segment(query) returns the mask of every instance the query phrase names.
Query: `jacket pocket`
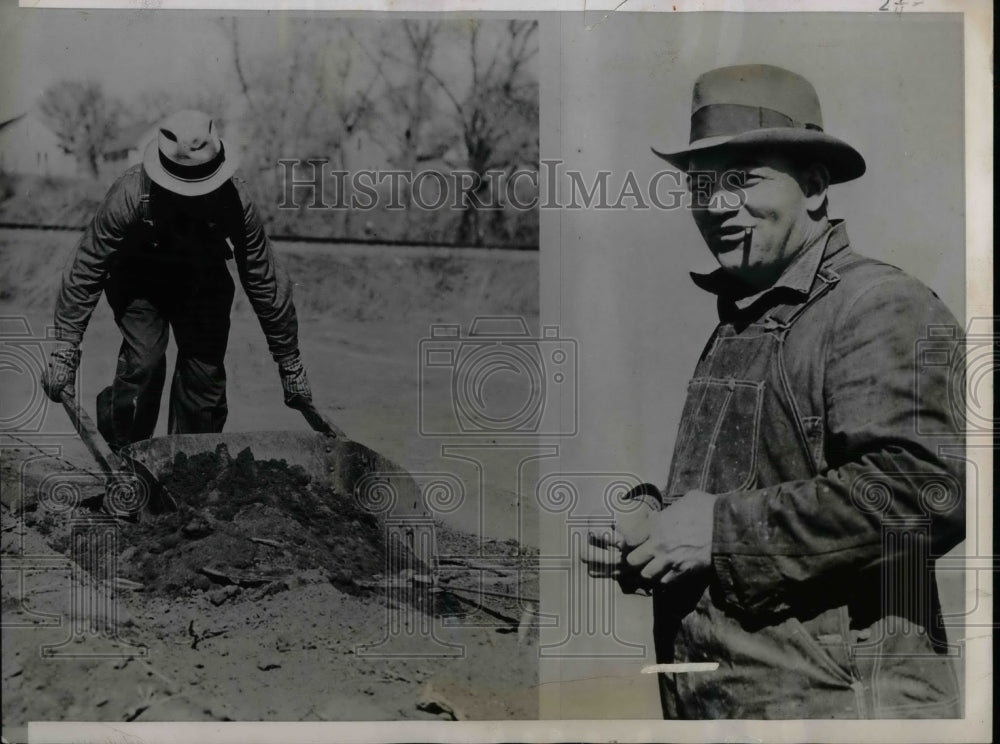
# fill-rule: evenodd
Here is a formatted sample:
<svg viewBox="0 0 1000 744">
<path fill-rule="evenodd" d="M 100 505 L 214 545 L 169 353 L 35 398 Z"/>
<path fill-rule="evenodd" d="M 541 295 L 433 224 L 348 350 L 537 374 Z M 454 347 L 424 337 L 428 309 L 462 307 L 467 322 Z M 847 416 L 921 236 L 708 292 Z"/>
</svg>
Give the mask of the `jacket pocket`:
<svg viewBox="0 0 1000 744">
<path fill-rule="evenodd" d="M 850 670 L 838 662 L 830 652 L 813 634 L 804 622 L 795 617 L 787 619 L 787 624 L 793 636 L 797 638 L 804 657 L 810 661 L 816 668 L 824 670 L 840 683 L 852 688 L 856 682 Z M 842 639 L 838 638 L 834 645 L 843 644 Z"/>
<path fill-rule="evenodd" d="M 764 382 L 696 377 L 689 382 L 687 398 L 682 416 L 682 424 L 675 447 L 667 494 L 682 494 L 694 488 L 712 493 L 721 493 L 750 488 L 755 481 L 758 441 Z"/>
</svg>

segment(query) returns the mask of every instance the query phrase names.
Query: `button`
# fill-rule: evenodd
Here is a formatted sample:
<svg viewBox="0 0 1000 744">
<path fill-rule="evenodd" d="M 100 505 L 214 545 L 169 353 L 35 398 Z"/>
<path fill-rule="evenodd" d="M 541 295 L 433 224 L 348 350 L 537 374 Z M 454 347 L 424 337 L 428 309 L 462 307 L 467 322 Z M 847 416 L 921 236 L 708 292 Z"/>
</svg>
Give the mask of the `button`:
<svg viewBox="0 0 1000 744">
<path fill-rule="evenodd" d="M 863 642 L 870 640 L 872 634 L 871 629 L 863 629 L 858 631 L 857 638 L 858 641 Z"/>
<path fill-rule="evenodd" d="M 731 379 L 729 380 L 728 381 L 727 386 L 729 391 L 734 391 L 736 386 L 735 380 Z"/>
</svg>

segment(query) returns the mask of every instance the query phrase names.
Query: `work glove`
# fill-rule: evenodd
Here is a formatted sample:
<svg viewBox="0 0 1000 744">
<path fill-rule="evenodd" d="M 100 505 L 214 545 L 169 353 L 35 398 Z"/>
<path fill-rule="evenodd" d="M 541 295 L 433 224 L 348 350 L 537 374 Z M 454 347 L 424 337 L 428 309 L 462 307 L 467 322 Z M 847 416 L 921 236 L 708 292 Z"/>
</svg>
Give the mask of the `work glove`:
<svg viewBox="0 0 1000 744">
<path fill-rule="evenodd" d="M 75 379 L 81 354 L 77 344 L 62 341 L 60 345 L 50 353 L 45 370 L 42 375 L 42 386 L 49 399 L 58 402 L 62 391 L 69 386 L 71 392 L 75 390 Z"/>
<path fill-rule="evenodd" d="M 285 404 L 290 407 L 296 408 L 298 403 L 312 400 L 312 395 L 306 372 L 298 352 L 279 359 L 278 363 Z"/>
</svg>

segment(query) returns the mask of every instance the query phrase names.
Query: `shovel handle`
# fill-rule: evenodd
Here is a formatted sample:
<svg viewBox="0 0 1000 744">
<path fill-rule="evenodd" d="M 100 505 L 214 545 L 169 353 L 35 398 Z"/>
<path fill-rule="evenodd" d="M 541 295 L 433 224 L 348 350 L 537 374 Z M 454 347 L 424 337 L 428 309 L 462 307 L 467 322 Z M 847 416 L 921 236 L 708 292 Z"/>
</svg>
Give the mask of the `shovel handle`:
<svg viewBox="0 0 1000 744">
<path fill-rule="evenodd" d="M 122 462 L 111 450 L 98 431 L 93 421 L 69 390 L 63 389 L 60 393 L 60 400 L 65 410 L 78 434 L 103 472 L 108 475 L 122 470 Z"/>
<path fill-rule="evenodd" d="M 299 411 L 313 430 L 331 437 L 344 440 L 348 439 L 345 433 L 328 418 L 317 409 L 311 399 L 296 395 L 288 402 L 289 406 Z"/>
</svg>

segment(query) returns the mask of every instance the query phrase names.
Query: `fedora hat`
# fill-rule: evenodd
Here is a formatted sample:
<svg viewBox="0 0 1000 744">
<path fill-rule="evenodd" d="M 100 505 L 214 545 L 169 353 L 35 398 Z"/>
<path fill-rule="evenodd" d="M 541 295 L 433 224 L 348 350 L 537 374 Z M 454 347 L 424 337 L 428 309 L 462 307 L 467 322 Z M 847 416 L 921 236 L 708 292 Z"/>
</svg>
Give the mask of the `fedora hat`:
<svg viewBox="0 0 1000 744">
<path fill-rule="evenodd" d="M 173 193 L 190 197 L 208 194 L 224 184 L 233 174 L 237 167 L 236 157 L 226 151 L 213 120 L 204 112 L 192 110 L 182 110 L 171 115 L 158 127 L 158 136 L 147 145 L 144 155 L 143 167 L 153 182 Z"/>
<path fill-rule="evenodd" d="M 828 169 L 832 183 L 845 182 L 861 176 L 866 170 L 865 160 L 853 147 L 823 131 L 820 103 L 814 87 L 803 77 L 780 67 L 760 64 L 749 64 L 714 69 L 696 79 L 693 89 L 689 145 L 683 150 L 662 151 L 652 147 L 653 152 L 682 171 L 687 171 L 691 154 L 719 148 L 762 148 L 807 153 L 823 162 Z"/>
</svg>

